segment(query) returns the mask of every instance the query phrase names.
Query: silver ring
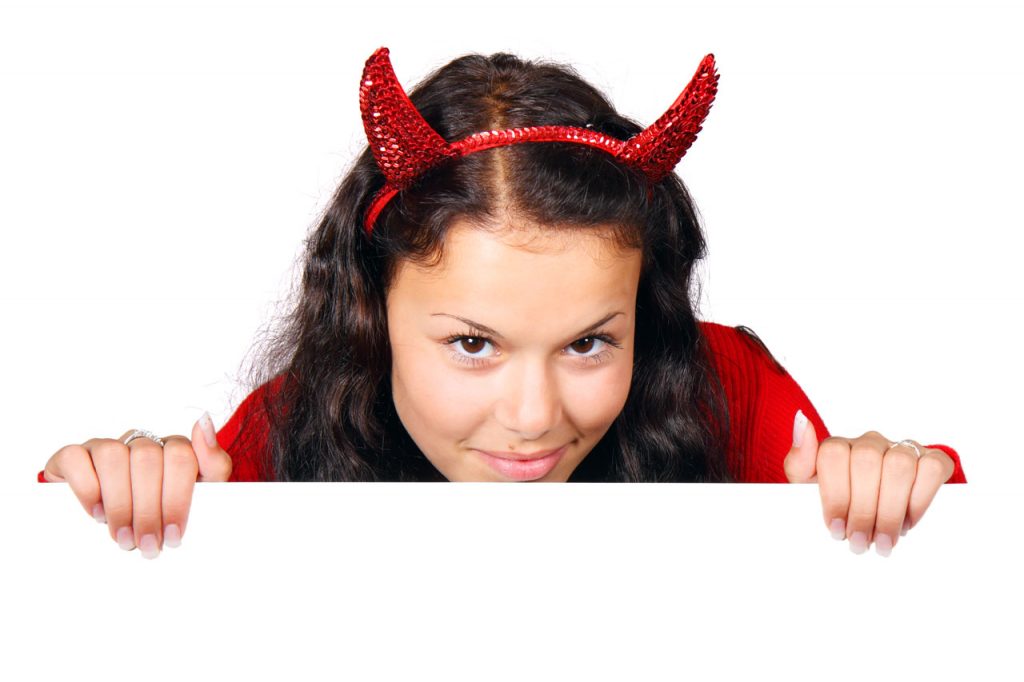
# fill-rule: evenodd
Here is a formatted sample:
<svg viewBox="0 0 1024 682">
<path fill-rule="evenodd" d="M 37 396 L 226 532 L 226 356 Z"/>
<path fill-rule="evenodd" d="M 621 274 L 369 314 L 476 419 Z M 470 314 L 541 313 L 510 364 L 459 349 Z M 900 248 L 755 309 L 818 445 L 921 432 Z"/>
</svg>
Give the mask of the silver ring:
<svg viewBox="0 0 1024 682">
<path fill-rule="evenodd" d="M 165 444 L 163 440 L 152 432 L 147 430 L 135 429 L 122 441 L 126 445 L 135 439 L 144 437 L 152 440 L 159 444 L 162 448 Z"/>
<path fill-rule="evenodd" d="M 913 449 L 917 455 L 918 459 L 923 455 L 915 442 L 906 439 L 895 443 L 890 443 L 890 448 L 894 448 L 902 445 L 907 446 Z"/>
</svg>

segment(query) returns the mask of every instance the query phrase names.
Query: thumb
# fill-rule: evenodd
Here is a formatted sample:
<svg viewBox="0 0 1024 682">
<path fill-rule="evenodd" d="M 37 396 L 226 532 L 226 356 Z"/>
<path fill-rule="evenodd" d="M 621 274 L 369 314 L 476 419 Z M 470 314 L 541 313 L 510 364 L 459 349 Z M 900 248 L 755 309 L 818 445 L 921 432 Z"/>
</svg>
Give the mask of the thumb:
<svg viewBox="0 0 1024 682">
<path fill-rule="evenodd" d="M 783 463 L 785 473 L 790 483 L 808 483 L 817 481 L 816 470 L 817 451 L 819 445 L 814 427 L 801 410 L 797 410 L 794 421 L 794 443 Z"/>
<path fill-rule="evenodd" d="M 193 427 L 192 434 L 192 446 L 198 460 L 199 468 L 199 475 L 197 481 L 228 481 L 233 468 L 232 458 L 217 442 L 213 423 L 208 413 L 205 411 Z"/>
</svg>

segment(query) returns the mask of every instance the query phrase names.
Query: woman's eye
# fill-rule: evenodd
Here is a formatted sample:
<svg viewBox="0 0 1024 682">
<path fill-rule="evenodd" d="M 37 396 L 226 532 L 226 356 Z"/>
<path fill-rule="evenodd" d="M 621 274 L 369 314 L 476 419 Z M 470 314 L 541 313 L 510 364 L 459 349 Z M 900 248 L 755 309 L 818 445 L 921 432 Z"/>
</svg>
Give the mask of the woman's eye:
<svg viewBox="0 0 1024 682">
<path fill-rule="evenodd" d="M 485 344 L 490 342 L 480 337 L 463 336 L 458 341 L 459 348 L 465 350 L 469 355 L 476 356 L 479 354 Z"/>
<path fill-rule="evenodd" d="M 570 347 L 575 347 L 574 349 L 582 353 L 586 354 L 593 346 L 595 341 L 600 342 L 600 340 L 593 337 L 586 337 L 586 338 L 578 340 L 572 344 L 570 344 Z M 581 342 L 591 342 L 589 343 L 583 343 L 582 348 L 577 346 L 581 346 Z"/>
<path fill-rule="evenodd" d="M 455 349 L 452 356 L 456 361 L 477 366 L 486 365 L 494 355 L 480 355 L 488 343 L 494 345 L 489 338 L 477 335 L 453 335 L 444 342 Z M 585 363 L 598 364 L 606 360 L 611 353 L 604 348 L 610 345 L 621 349 L 621 344 L 616 344 L 612 338 L 603 334 L 598 334 L 579 339 L 568 346 L 573 352 L 567 355 L 577 358 Z M 604 352 L 593 353 L 596 344 L 597 350 Z"/>
</svg>

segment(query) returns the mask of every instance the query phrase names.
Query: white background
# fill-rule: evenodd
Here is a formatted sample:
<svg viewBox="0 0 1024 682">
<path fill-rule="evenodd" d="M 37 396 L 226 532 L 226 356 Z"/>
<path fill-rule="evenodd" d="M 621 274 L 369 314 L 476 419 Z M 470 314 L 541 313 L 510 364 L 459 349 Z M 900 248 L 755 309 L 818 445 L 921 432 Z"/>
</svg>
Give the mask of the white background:
<svg viewBox="0 0 1024 682">
<path fill-rule="evenodd" d="M 674 679 L 696 670 L 713 679 L 782 668 L 791 679 L 967 673 L 1016 678 L 1007 647 L 1020 641 L 1019 480 L 1024 283 L 1021 276 L 1022 14 L 1014 2 L 544 3 L 362 3 L 2 3 L 0 18 L 0 347 L 7 369 L 0 404 L 9 463 L 2 478 L 7 569 L 2 665 L 97 680 L 213 674 L 382 679 L 431 671 L 464 680 L 539 677 Z M 35 474 L 60 446 L 137 427 L 185 435 L 205 408 L 219 428 L 244 396 L 236 383 L 245 355 L 297 276 L 302 242 L 365 141 L 358 110 L 358 81 L 365 59 L 383 44 L 407 90 L 429 71 L 466 52 L 504 52 L 571 63 L 632 119 L 649 124 L 671 104 L 708 51 L 717 55 L 720 92 L 695 144 L 676 169 L 695 196 L 710 242 L 700 309 L 704 319 L 751 326 L 803 387 L 835 436 L 868 431 L 957 447 L 970 484 L 942 488 L 927 516 L 886 558 L 853 554 L 825 532 L 815 486 L 559 486 L 271 484 L 200 485 L 182 546 L 151 562 L 121 550 L 86 516 L 66 485 L 36 485 Z"/>
</svg>

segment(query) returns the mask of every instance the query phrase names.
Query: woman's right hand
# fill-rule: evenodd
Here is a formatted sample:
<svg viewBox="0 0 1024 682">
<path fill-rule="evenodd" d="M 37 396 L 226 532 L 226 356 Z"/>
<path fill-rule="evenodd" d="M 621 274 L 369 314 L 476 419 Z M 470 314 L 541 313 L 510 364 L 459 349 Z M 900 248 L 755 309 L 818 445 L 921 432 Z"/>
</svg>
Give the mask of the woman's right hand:
<svg viewBox="0 0 1024 682">
<path fill-rule="evenodd" d="M 180 435 L 162 437 L 165 443 L 163 447 L 149 438 L 135 438 L 126 446 L 122 441 L 131 431 L 124 433 L 120 439 L 97 438 L 63 447 L 48 460 L 43 471 L 44 479 L 53 482 L 68 482 L 85 510 L 98 521 L 107 523 L 111 537 L 122 549 L 129 550 L 139 547 L 144 558 L 157 558 L 165 540 L 169 546 L 178 546 L 187 523 L 194 485 L 197 481 L 228 481 L 232 470 L 232 457 L 218 445 L 209 415 L 205 413 L 192 429 L 192 440 Z"/>
</svg>

